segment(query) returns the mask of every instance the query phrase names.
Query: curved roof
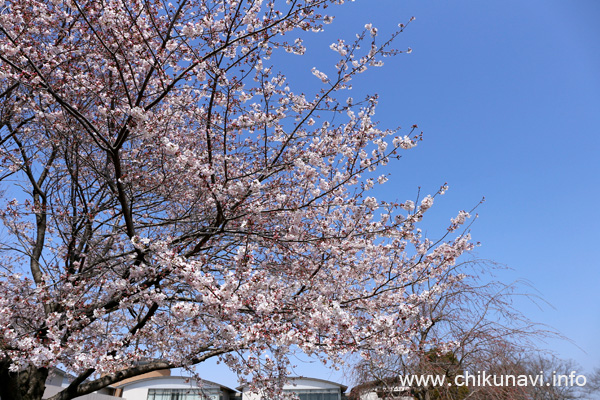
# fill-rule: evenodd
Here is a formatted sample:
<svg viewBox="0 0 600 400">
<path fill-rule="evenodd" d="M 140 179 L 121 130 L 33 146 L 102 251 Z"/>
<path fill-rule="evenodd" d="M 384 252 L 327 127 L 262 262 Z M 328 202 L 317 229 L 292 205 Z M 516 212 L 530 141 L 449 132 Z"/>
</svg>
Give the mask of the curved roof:
<svg viewBox="0 0 600 400">
<path fill-rule="evenodd" d="M 329 384 L 340 387 L 341 392 L 344 393 L 348 388 L 347 386 L 339 383 L 323 379 L 301 376 L 297 376 L 295 377 L 291 377 L 288 379 L 292 382 L 295 380 L 303 380 L 320 382 Z M 236 389 L 239 391 L 243 391 L 244 386 L 238 386 Z"/>
<path fill-rule="evenodd" d="M 121 384 L 116 384 L 112 387 L 119 388 L 124 388 L 130 385 L 137 384 L 143 382 L 163 380 L 174 379 L 180 378 L 178 379 L 186 380 L 195 381 L 193 378 L 184 376 L 173 376 L 170 375 L 166 376 L 158 376 L 148 377 L 136 380 L 126 382 Z M 221 384 L 207 380 L 202 379 L 202 382 L 207 385 L 212 385 L 217 387 L 223 390 L 228 391 L 234 393 L 237 391 Z"/>
</svg>

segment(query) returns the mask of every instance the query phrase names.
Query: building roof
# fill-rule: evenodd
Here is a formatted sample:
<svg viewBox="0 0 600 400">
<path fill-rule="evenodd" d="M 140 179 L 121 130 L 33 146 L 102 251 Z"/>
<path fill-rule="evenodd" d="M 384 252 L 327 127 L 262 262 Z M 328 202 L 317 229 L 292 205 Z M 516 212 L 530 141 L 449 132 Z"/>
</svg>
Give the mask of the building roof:
<svg viewBox="0 0 600 400">
<path fill-rule="evenodd" d="M 143 382 L 164 380 L 173 379 L 173 378 L 178 379 L 194 381 L 194 379 L 189 377 L 183 376 L 176 376 L 167 375 L 163 376 L 150 376 L 139 379 L 124 382 L 115 384 L 113 386 L 121 389 L 126 387 L 130 385 L 137 384 Z M 206 380 L 201 381 L 206 385 L 215 386 L 222 390 L 227 392 L 236 393 L 236 390 L 230 388 L 221 384 L 214 382 Z"/>
<path fill-rule="evenodd" d="M 320 382 L 329 384 L 334 386 L 338 386 L 343 394 L 348 388 L 347 386 L 336 382 L 331 381 L 318 378 L 315 378 L 300 376 L 296 377 L 290 377 L 289 379 L 292 383 L 296 380 L 303 380 Z M 241 385 L 243 386 L 238 386 L 236 389 L 241 392 L 243 392 L 246 385 Z"/>
</svg>

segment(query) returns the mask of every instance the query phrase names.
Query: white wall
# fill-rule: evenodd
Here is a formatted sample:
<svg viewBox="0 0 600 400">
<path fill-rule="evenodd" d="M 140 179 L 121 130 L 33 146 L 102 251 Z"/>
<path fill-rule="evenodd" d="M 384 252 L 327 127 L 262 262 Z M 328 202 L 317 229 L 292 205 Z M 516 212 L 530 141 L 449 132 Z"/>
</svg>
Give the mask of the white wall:
<svg viewBox="0 0 600 400">
<path fill-rule="evenodd" d="M 117 397 L 104 394 L 96 393 L 92 393 L 90 394 L 84 395 L 77 398 L 79 400 L 121 400 Z M 43 398 L 45 399 L 54 395 L 55 395 L 65 388 L 63 387 L 51 385 L 46 385 L 46 388 L 44 392 Z"/>
<path fill-rule="evenodd" d="M 340 389 L 340 385 L 330 382 L 318 379 L 308 378 L 295 378 L 292 382 L 284 386 L 284 390 L 317 389 Z"/>
<path fill-rule="evenodd" d="M 323 389 L 332 389 L 339 390 L 341 394 L 342 388 L 338 384 L 331 382 L 323 380 L 312 378 L 294 378 L 291 383 L 284 385 L 283 390 L 287 390 L 292 391 L 310 389 L 314 390 Z M 243 391 L 243 400 L 261 400 L 262 395 L 249 392 L 247 388 L 243 387 L 237 389 Z"/>
<path fill-rule="evenodd" d="M 166 376 L 164 377 L 155 377 L 132 382 L 124 386 L 123 389 L 122 397 L 127 400 L 147 400 L 148 389 L 190 389 L 198 387 L 195 380 L 183 377 Z M 220 389 L 218 386 L 206 384 L 201 388 L 206 389 Z"/>
</svg>

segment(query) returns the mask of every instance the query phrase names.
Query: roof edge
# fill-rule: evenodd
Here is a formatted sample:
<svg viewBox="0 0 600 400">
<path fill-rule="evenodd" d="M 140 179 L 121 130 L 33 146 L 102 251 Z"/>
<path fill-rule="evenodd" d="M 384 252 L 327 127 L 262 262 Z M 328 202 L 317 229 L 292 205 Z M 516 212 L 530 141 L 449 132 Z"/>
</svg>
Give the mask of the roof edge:
<svg viewBox="0 0 600 400">
<path fill-rule="evenodd" d="M 315 378 L 304 376 L 296 376 L 287 378 L 291 381 L 303 379 L 326 383 L 334 385 L 340 387 L 340 388 L 342 392 L 343 393 L 347 392 L 348 386 L 332 381 L 319 378 Z M 244 387 L 246 387 L 247 386 L 244 385 L 236 387 L 236 390 L 242 392 Z"/>
<path fill-rule="evenodd" d="M 163 380 L 171 378 L 179 378 L 186 379 L 192 381 L 196 381 L 194 378 L 185 376 L 178 376 L 171 375 L 167 376 L 159 376 L 149 377 L 133 381 L 127 382 L 123 384 L 113 386 L 120 389 L 125 388 L 125 387 L 135 383 L 144 382 L 152 380 Z M 201 381 L 205 384 L 213 385 L 225 390 L 235 393 L 237 391 L 226 386 L 209 380 L 201 379 Z"/>
</svg>

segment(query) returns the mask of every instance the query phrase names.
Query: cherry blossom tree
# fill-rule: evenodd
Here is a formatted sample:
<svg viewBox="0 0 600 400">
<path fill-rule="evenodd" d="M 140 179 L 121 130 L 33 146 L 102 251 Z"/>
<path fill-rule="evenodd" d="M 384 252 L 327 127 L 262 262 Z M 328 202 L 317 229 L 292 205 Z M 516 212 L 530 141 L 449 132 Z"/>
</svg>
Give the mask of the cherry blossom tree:
<svg viewBox="0 0 600 400">
<path fill-rule="evenodd" d="M 373 118 L 378 97 L 371 95 L 354 101 L 346 92 L 354 75 L 382 64 L 382 58 L 399 53 L 390 44 L 404 26 L 382 41 L 369 23 L 350 43 L 341 39 L 330 45 L 339 60 L 334 66 L 316 65 L 312 72 L 319 88 L 309 95 L 306 83 L 289 80 L 278 68 L 276 58 L 284 52 L 304 54 L 303 35 L 319 31 L 334 19 L 328 13 L 343 0 L 181 0 L 170 3 L 154 0 L 0 0 L 0 176 L 3 190 L 0 277 L 0 395 L 4 399 L 41 399 L 49 369 L 60 366 L 76 377 L 70 385 L 51 399 L 69 400 L 132 376 L 163 368 L 188 367 L 217 357 L 257 389 L 277 390 L 288 372 L 290 352 L 299 351 L 334 364 L 345 354 L 382 349 L 399 353 L 410 351 L 428 319 L 412 317 L 461 276 L 413 291 L 415 284 L 444 273 L 472 246 L 468 235 L 458 230 L 470 215 L 462 210 L 435 241 L 424 236 L 418 225 L 438 194 L 403 203 L 378 200 L 371 189 L 388 179 L 375 171 L 418 143 L 416 125 L 406 134 L 378 127 Z"/>
<path fill-rule="evenodd" d="M 435 300 L 423 303 L 418 306 L 419 311 L 411 318 L 427 321 L 419 334 L 413 337 L 415 351 L 404 353 L 386 353 L 372 352 L 354 365 L 350 373 L 358 385 L 354 390 L 354 398 L 376 389 L 382 397 L 392 398 L 404 381 L 399 378 L 413 376 L 426 377 L 431 376 L 444 377 L 450 386 L 442 385 L 432 381 L 415 382 L 412 387 L 405 388 L 417 399 L 457 399 L 461 398 L 498 400 L 509 399 L 530 399 L 529 389 L 516 385 L 475 385 L 468 381 L 460 381 L 464 386 L 454 386 L 456 375 L 485 373 L 497 376 L 527 374 L 534 376 L 540 371 L 528 366 L 530 361 L 523 361 L 523 354 L 535 354 L 541 358 L 544 352 L 538 348 L 541 340 L 549 338 L 562 338 L 555 331 L 528 319 L 515 304 L 517 298 L 529 300 L 535 304 L 542 303 L 541 299 L 530 294 L 530 287 L 524 282 L 505 284 L 495 278 L 494 272 L 501 266 L 480 260 L 466 260 L 447 268 L 445 273 L 416 282 L 408 289 L 416 293 L 445 281 L 447 289 L 435 295 Z M 454 343 L 454 347 L 446 353 L 436 343 Z"/>
</svg>

